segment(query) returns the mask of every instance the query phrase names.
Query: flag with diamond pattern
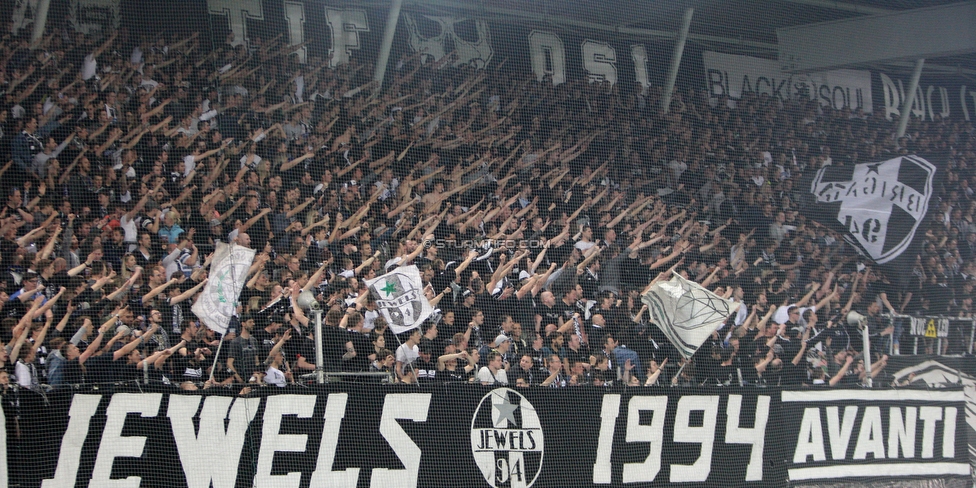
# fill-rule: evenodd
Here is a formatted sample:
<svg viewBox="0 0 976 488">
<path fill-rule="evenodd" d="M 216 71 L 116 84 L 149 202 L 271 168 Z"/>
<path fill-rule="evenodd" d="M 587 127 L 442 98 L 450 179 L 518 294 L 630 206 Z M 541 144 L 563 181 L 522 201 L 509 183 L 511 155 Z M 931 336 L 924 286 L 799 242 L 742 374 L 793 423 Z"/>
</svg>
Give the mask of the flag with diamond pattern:
<svg viewBox="0 0 976 488">
<path fill-rule="evenodd" d="M 728 317 L 732 310 L 732 302 L 716 295 L 696 283 L 689 281 L 675 273 L 671 281 L 655 283 L 641 298 L 642 302 L 647 305 L 653 321 L 685 359 L 692 357 L 707 339 Z"/>
</svg>

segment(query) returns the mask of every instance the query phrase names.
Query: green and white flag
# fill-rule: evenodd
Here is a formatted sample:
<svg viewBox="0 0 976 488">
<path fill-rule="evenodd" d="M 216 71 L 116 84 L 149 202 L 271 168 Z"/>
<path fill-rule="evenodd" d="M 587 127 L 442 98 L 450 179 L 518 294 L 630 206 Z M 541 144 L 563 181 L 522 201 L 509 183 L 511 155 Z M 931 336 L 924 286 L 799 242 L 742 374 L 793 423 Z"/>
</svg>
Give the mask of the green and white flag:
<svg viewBox="0 0 976 488">
<path fill-rule="evenodd" d="M 641 298 L 642 302 L 648 306 L 652 320 L 681 354 L 686 359 L 690 358 L 708 338 L 730 316 L 732 309 L 732 302 L 716 295 L 698 284 L 685 279 L 677 274 L 669 282 L 657 282 Z"/>
<path fill-rule="evenodd" d="M 376 301 L 380 312 L 386 320 L 391 330 L 397 334 L 416 328 L 433 313 L 433 309 L 423 292 L 423 285 L 420 273 L 416 266 L 404 266 L 395 269 L 389 273 L 365 282 Z"/>
<path fill-rule="evenodd" d="M 192 312 L 209 328 L 221 334 L 225 334 L 232 316 L 235 314 L 239 296 L 247 280 L 248 272 L 255 255 L 255 250 L 243 246 L 217 243 L 209 273 L 209 280 L 203 291 L 203 295 L 192 307 Z"/>
</svg>

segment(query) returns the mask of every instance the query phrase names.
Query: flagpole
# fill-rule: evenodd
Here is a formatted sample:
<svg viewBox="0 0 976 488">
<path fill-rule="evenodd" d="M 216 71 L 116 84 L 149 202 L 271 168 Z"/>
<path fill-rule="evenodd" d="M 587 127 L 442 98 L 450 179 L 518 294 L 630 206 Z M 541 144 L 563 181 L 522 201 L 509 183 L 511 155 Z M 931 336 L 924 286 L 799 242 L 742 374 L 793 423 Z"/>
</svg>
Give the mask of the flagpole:
<svg viewBox="0 0 976 488">
<path fill-rule="evenodd" d="M 690 362 L 690 359 L 686 359 L 684 363 L 682 364 L 677 372 L 674 376 L 673 378 L 680 382 L 680 378 L 681 374 L 685 368 Z M 672 382 L 672 385 L 675 385 L 675 382 Z"/>
<path fill-rule="evenodd" d="M 213 364 L 211 369 L 210 378 L 209 377 L 210 382 L 213 382 L 215 370 L 217 363 L 224 339 L 226 335 L 226 330 L 225 333 L 221 334 L 221 338 L 215 355 Z"/>
</svg>

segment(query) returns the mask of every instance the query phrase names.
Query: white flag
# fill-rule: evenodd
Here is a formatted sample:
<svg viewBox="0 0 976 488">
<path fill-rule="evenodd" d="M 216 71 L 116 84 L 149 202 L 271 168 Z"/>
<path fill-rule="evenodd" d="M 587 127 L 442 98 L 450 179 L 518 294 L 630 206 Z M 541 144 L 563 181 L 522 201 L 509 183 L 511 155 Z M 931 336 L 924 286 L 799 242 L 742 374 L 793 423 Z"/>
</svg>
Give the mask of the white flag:
<svg viewBox="0 0 976 488">
<path fill-rule="evenodd" d="M 192 306 L 192 312 L 209 328 L 221 334 L 225 334 L 232 316 L 235 315 L 238 298 L 247 280 L 247 275 L 255 254 L 255 250 L 243 246 L 217 243 L 210 269 L 208 282 L 204 289 L 202 297 Z"/>
<path fill-rule="evenodd" d="M 708 290 L 675 274 L 670 281 L 656 283 L 641 298 L 642 302 L 647 305 L 654 323 L 662 330 L 669 340 L 686 359 L 691 357 L 707 339 L 726 319 L 731 314 L 732 302 L 716 295 Z"/>
<path fill-rule="evenodd" d="M 433 309 L 423 293 L 423 285 L 420 273 L 416 266 L 405 266 L 396 268 L 392 271 L 377 278 L 365 282 L 376 301 L 380 311 L 392 331 L 397 334 L 416 328 L 433 313 Z"/>
</svg>

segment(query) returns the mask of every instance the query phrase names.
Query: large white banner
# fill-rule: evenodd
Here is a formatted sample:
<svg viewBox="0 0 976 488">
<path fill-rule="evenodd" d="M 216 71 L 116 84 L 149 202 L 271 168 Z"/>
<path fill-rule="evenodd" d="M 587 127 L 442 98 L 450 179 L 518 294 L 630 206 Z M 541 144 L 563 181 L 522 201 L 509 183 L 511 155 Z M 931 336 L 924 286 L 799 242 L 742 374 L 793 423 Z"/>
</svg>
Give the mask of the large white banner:
<svg viewBox="0 0 976 488">
<path fill-rule="evenodd" d="M 656 283 L 640 298 L 647 306 L 653 322 L 665 335 L 684 358 L 690 359 L 712 333 L 720 327 L 731 313 L 732 302 L 716 295 L 698 284 L 688 280 L 675 273 L 670 281 Z"/>
<path fill-rule="evenodd" d="M 217 243 L 209 275 L 208 282 L 204 289 L 202 297 L 193 305 L 192 311 L 209 328 L 221 334 L 226 333 L 231 318 L 236 310 L 238 298 L 247 280 L 247 276 L 255 254 L 255 250 L 243 246 Z"/>
<path fill-rule="evenodd" d="M 869 71 L 844 69 L 805 74 L 793 74 L 781 72 L 778 61 L 745 56 L 725 54 L 713 52 L 703 52 L 707 88 L 711 97 L 715 98 L 724 95 L 733 100 L 740 99 L 743 93 L 752 92 L 759 94 L 767 94 L 782 100 L 801 98 L 817 99 L 822 105 L 840 109 L 847 107 L 852 110 L 860 108 L 866 113 L 872 112 L 871 76 Z"/>
</svg>

